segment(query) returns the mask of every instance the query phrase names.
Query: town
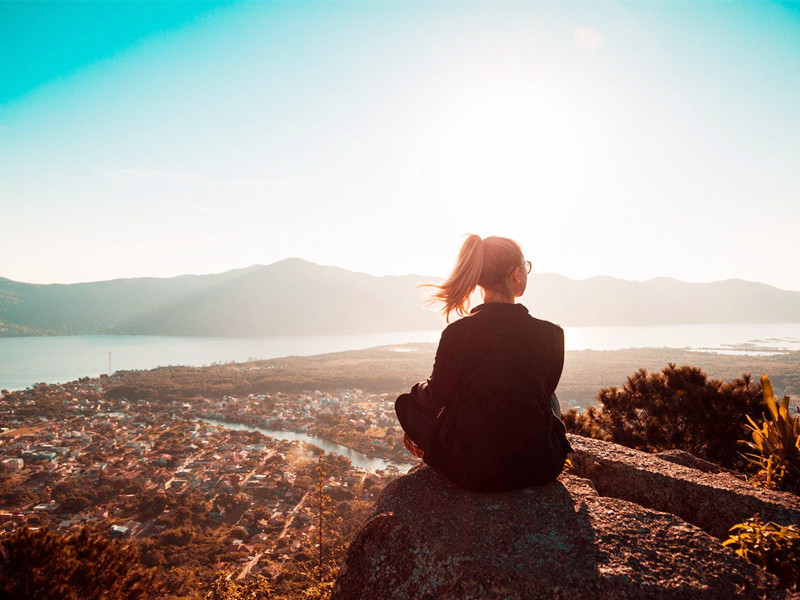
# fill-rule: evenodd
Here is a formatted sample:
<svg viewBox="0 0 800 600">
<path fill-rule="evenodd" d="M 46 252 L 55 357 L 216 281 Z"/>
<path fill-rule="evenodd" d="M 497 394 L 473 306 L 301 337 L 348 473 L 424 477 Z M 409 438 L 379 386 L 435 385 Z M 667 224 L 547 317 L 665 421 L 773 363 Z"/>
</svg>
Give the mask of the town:
<svg viewBox="0 0 800 600">
<path fill-rule="evenodd" d="M 165 573 L 171 598 L 194 598 L 215 573 L 225 568 L 241 580 L 257 575 L 266 576 L 278 590 L 303 585 L 301 565 L 326 547 L 339 547 L 368 514 L 378 492 L 405 467 L 413 460 L 403 449 L 401 432 L 394 416 L 392 396 L 366 393 L 360 390 L 315 391 L 165 400 L 108 396 L 109 378 L 85 379 L 62 385 L 40 384 L 24 391 L 4 392 L 0 404 L 0 537 L 24 525 L 65 532 L 86 526 L 139 546 L 144 564 L 158 567 Z M 372 470 L 352 465 L 349 459 L 311 445 L 264 435 L 255 428 L 309 434 L 348 447 L 370 457 L 394 460 Z M 330 506 L 327 519 L 322 497 Z"/>
</svg>

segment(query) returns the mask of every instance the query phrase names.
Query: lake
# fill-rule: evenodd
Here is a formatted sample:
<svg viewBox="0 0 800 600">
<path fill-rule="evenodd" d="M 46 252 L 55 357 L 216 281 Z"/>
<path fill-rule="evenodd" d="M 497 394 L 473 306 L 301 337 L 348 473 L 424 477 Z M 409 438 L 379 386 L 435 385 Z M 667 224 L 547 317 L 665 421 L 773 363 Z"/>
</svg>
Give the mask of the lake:
<svg viewBox="0 0 800 600">
<path fill-rule="evenodd" d="M 87 336 L 48 336 L 0 338 L 0 389 L 22 389 L 38 382 L 57 383 L 119 370 L 148 369 L 159 366 L 178 365 L 202 366 L 214 363 L 317 354 L 420 342 L 437 343 L 441 332 L 437 330 L 345 335 L 292 336 L 265 338 L 219 338 L 97 335 Z M 800 350 L 800 323 L 783 324 L 722 324 L 625 327 L 565 327 L 566 350 L 613 350 L 625 348 L 654 347 L 684 348 L 728 353 L 763 354 Z"/>
</svg>

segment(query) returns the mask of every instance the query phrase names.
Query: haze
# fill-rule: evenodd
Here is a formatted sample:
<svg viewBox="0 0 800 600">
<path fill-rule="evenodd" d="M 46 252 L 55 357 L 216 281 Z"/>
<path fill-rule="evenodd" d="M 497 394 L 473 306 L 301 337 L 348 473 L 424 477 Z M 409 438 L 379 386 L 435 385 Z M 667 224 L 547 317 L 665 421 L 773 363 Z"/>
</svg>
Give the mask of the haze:
<svg viewBox="0 0 800 600">
<path fill-rule="evenodd" d="M 573 278 L 603 275 L 640 280 L 667 275 L 684 281 L 710 281 L 735 277 L 800 291 L 797 245 L 800 183 L 800 8 L 788 3 L 329 2 L 194 2 L 0 2 L 0 276 L 20 281 L 48 283 L 215 272 L 294 256 L 373 274 L 447 274 L 464 233 L 508 235 L 520 241 L 536 272 L 555 272 Z"/>
</svg>

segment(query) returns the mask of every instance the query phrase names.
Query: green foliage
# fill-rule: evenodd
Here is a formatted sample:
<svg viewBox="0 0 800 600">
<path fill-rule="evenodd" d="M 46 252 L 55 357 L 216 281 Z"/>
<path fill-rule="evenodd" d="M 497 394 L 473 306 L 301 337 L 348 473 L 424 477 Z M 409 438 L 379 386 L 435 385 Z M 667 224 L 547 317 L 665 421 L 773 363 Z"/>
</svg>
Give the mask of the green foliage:
<svg viewBox="0 0 800 600">
<path fill-rule="evenodd" d="M 594 406 L 590 406 L 583 411 L 575 408 L 570 409 L 561 415 L 565 427 L 568 432 L 586 437 L 611 441 L 610 435 L 605 431 L 601 425 L 605 417 L 602 411 Z"/>
<path fill-rule="evenodd" d="M 773 487 L 790 491 L 800 494 L 800 415 L 789 417 L 789 396 L 784 397 L 779 405 L 776 401 L 770 380 L 765 374 L 761 376 L 763 396 L 770 414 L 763 416 L 763 422 L 760 426 L 748 415 L 748 427 L 752 435 L 752 442 L 744 440 L 740 441 L 754 451 L 745 455 L 749 461 L 760 469 L 759 476 L 755 479 L 767 487 Z"/>
<path fill-rule="evenodd" d="M 107 539 L 84 528 L 75 534 L 61 536 L 47 529 L 35 530 L 26 527 L 17 530 L 0 540 L 0 598 L 35 600 L 143 600 L 151 598 L 160 591 L 160 585 L 155 570 L 142 567 L 134 549 L 119 542 Z"/>
<path fill-rule="evenodd" d="M 757 514 L 748 521 L 734 525 L 729 531 L 733 532 L 728 540 L 724 541 L 723 546 L 736 546 L 736 554 L 746 559 L 778 577 L 781 587 L 800 589 L 800 527 L 793 525 L 782 526 L 772 522 L 763 523 Z"/>
<path fill-rule="evenodd" d="M 710 378 L 700 368 L 689 366 L 678 367 L 671 363 L 659 373 L 649 373 L 643 368 L 630 376 L 622 387 L 604 388 L 597 394 L 601 409 L 591 408 L 581 414 L 573 410 L 563 415 L 568 431 L 582 435 L 615 442 L 632 448 L 653 452 L 680 448 L 700 458 L 733 468 L 743 461 L 737 450 L 737 443 L 747 432 L 744 422 L 746 414 L 761 411 L 764 405 L 761 390 L 752 383 L 748 374 L 729 383 Z"/>
<path fill-rule="evenodd" d="M 217 573 L 210 587 L 210 591 L 205 595 L 205 600 L 263 600 L 271 597 L 272 592 L 267 579 L 262 576 L 258 576 L 254 579 L 245 583 L 238 583 L 232 579 L 232 573 L 225 571 Z"/>
</svg>

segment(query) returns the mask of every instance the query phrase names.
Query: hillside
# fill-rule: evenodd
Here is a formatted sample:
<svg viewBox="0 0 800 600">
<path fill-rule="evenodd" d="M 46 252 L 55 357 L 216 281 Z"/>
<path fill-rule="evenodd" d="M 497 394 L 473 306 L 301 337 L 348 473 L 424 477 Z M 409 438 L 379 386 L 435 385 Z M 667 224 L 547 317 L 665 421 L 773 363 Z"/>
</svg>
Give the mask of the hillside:
<svg viewBox="0 0 800 600">
<path fill-rule="evenodd" d="M 595 277 L 576 281 L 552 273 L 531 277 L 524 299 L 539 314 L 552 321 L 571 326 L 619 326 L 724 323 L 767 323 L 800 322 L 800 292 L 781 290 L 765 284 L 734 279 L 708 283 L 687 283 L 668 278 L 657 278 L 643 282 L 629 281 L 606 277 Z"/>
<path fill-rule="evenodd" d="M 270 265 L 258 265 L 211 275 L 186 275 L 167 279 L 143 278 L 74 284 L 27 284 L 0 278 L 0 336 L 92 334 L 131 334 L 234 337 L 359 333 L 437 329 L 444 323 L 438 314 L 422 305 L 423 292 L 415 286 L 434 279 L 417 275 L 378 277 L 289 258 Z M 603 277 L 575 280 L 553 274 L 533 275 L 522 301 L 538 316 L 566 326 L 730 323 L 800 322 L 800 292 L 780 290 L 765 284 L 733 280 L 701 284 L 687 283 L 665 278 L 639 282 Z"/>
<path fill-rule="evenodd" d="M 266 266 L 255 266 L 214 275 L 189 275 L 167 279 L 144 278 L 66 285 L 34 285 L 0 279 L 0 335 L 41 334 L 138 334 L 192 336 L 259 336 L 377 332 L 439 328 L 442 321 L 436 314 L 421 307 L 416 285 L 424 281 L 421 276 L 375 277 L 332 267 L 325 267 L 297 259 L 289 259 Z"/>
</svg>

